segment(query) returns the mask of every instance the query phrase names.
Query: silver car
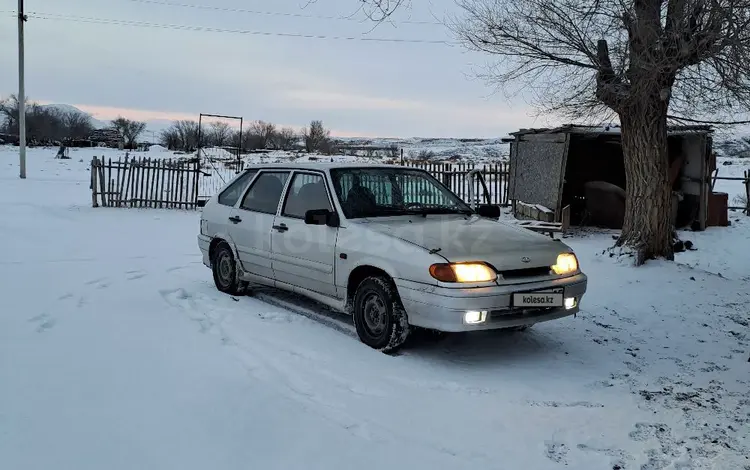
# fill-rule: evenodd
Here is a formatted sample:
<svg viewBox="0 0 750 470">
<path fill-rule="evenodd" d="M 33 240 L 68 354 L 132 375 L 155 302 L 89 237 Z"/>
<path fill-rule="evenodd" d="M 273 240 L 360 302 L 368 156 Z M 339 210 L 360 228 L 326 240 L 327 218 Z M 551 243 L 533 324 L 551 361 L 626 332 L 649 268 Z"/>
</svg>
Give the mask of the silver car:
<svg viewBox="0 0 750 470">
<path fill-rule="evenodd" d="M 447 333 L 507 328 L 525 328 L 535 323 L 562 318 L 576 313 L 587 286 L 587 276 L 581 272 L 574 251 L 561 241 L 498 220 L 500 207 L 485 205 L 473 209 L 427 171 L 403 166 L 320 163 L 257 165 L 242 172 L 206 203 L 201 216 L 198 243 L 206 266 L 212 269 L 216 287 L 223 292 L 239 296 L 251 285 L 259 284 L 298 293 L 351 316 L 362 343 L 387 353 L 402 346 L 413 326 Z"/>
</svg>

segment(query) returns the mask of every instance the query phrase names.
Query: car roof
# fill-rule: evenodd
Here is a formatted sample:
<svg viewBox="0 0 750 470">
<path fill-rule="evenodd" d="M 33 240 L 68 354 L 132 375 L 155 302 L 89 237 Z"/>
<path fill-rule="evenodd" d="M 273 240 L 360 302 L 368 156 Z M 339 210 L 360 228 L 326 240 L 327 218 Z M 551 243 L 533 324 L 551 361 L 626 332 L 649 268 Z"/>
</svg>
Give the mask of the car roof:
<svg viewBox="0 0 750 470">
<path fill-rule="evenodd" d="M 384 169 L 393 168 L 403 168 L 419 170 L 419 168 L 414 168 L 406 166 L 391 164 L 358 163 L 356 162 L 288 162 L 284 163 L 253 163 L 246 166 L 245 169 L 271 169 L 275 168 L 282 169 L 296 169 L 319 170 L 324 171 L 339 168 L 380 168 Z"/>
</svg>

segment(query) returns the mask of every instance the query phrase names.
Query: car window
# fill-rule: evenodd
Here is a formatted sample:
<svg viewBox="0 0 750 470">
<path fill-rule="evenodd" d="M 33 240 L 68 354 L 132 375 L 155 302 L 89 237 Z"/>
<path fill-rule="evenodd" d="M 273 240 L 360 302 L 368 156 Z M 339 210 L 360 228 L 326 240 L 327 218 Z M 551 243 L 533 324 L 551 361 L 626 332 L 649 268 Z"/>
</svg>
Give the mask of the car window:
<svg viewBox="0 0 750 470">
<path fill-rule="evenodd" d="M 456 195 L 425 171 L 405 167 L 371 168 L 339 168 L 331 170 L 334 189 L 343 209 L 344 214 L 347 218 L 378 217 L 419 213 L 424 214 L 440 214 L 453 213 L 468 214 L 473 211 Z"/>
<path fill-rule="evenodd" d="M 240 176 L 225 189 L 221 193 L 218 198 L 218 203 L 227 206 L 233 207 L 245 191 L 252 178 L 257 172 L 257 170 L 249 170 Z"/>
<path fill-rule="evenodd" d="M 455 200 L 430 181 L 418 174 L 402 174 L 397 176 L 397 185 L 402 189 L 403 197 L 403 203 L 407 205 L 414 205 L 416 204 L 430 206 L 443 206 L 454 207 L 457 205 Z"/>
<path fill-rule="evenodd" d="M 282 194 L 285 183 L 289 176 L 289 171 L 285 172 L 262 172 L 255 180 L 241 203 L 240 208 L 242 209 L 270 214 L 275 214 Z"/>
<path fill-rule="evenodd" d="M 371 192 L 377 204 L 384 205 L 390 205 L 394 203 L 393 198 L 393 189 L 389 174 L 374 172 L 360 172 L 358 173 L 341 173 L 336 181 L 338 186 L 337 190 L 342 197 L 342 203 L 345 203 L 348 196 L 353 186 L 360 186 L 366 191 Z M 355 174 L 357 180 L 355 185 Z"/>
<path fill-rule="evenodd" d="M 293 178 L 282 212 L 284 216 L 299 218 L 304 218 L 305 214 L 308 210 L 321 209 L 332 210 L 325 184 L 325 181 L 322 175 L 305 173 L 296 173 Z"/>
</svg>

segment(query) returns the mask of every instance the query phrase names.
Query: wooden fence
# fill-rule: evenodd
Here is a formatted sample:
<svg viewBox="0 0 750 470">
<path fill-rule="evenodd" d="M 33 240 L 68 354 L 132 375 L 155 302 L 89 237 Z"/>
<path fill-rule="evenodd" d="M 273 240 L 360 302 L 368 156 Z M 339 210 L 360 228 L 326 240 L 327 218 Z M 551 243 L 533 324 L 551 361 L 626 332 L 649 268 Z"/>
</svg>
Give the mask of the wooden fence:
<svg viewBox="0 0 750 470">
<path fill-rule="evenodd" d="M 193 209 L 200 206 L 199 201 L 205 201 L 216 193 L 244 167 L 244 162 L 213 162 L 203 168 L 197 160 L 132 158 L 126 157 L 114 161 L 94 158 L 91 163 L 92 206 L 117 207 L 169 208 Z M 466 173 L 474 169 L 480 169 L 485 179 L 492 204 L 508 205 L 508 184 L 509 166 L 506 162 L 495 164 L 413 162 L 405 162 L 404 166 L 425 170 L 442 182 L 465 201 L 469 202 L 470 185 L 474 184 L 474 193 L 484 203 L 483 190 L 476 179 L 470 181 L 465 178 Z M 421 188 L 408 187 L 410 194 L 422 193 Z"/>
<path fill-rule="evenodd" d="M 472 169 L 481 169 L 490 195 L 490 203 L 509 206 L 508 193 L 509 163 L 503 162 L 494 164 L 454 163 L 438 163 L 406 161 L 403 166 L 421 169 L 430 173 L 457 194 L 462 200 L 469 202 L 469 185 L 474 184 L 474 194 L 479 196 L 483 202 L 483 190 L 476 179 L 470 183 L 464 176 Z M 206 200 L 218 191 L 241 170 L 247 165 L 242 161 L 231 160 L 233 161 L 222 161 L 210 162 L 202 167 L 205 176 L 201 179 L 199 199 Z M 421 188 L 416 187 L 404 189 L 411 193 Z"/>
<path fill-rule="evenodd" d="M 204 167 L 195 159 L 163 159 L 133 158 L 125 157 L 116 161 L 93 158 L 91 164 L 92 206 L 195 209 L 201 206 L 200 201 L 205 201 L 218 191 L 244 167 L 244 162 L 216 162 Z M 484 203 L 483 190 L 476 179 L 468 180 L 464 176 L 473 169 L 480 169 L 484 177 L 490 197 L 490 203 L 506 206 L 510 203 L 508 196 L 509 164 L 505 162 L 491 164 L 457 163 L 438 163 L 406 161 L 405 166 L 427 171 L 456 193 L 461 199 L 469 203 L 470 185 L 474 185 L 474 194 Z M 717 180 L 729 180 L 743 183 L 745 190 L 744 206 L 731 206 L 731 200 L 729 209 L 741 210 L 750 217 L 750 171 L 745 171 L 744 176 L 724 177 L 714 174 L 712 188 Z M 411 194 L 424 194 L 423 188 L 417 186 L 405 188 Z"/>
<path fill-rule="evenodd" d="M 745 191 L 744 206 L 732 206 L 733 201 L 729 201 L 728 209 L 733 210 L 741 210 L 746 215 L 750 216 L 750 170 L 745 170 L 742 177 L 724 177 L 718 176 L 718 169 L 714 171 L 713 180 L 711 186 L 713 190 L 717 180 L 738 181 L 743 183 Z"/>
<path fill-rule="evenodd" d="M 485 181 L 490 197 L 489 203 L 505 206 L 511 205 L 508 198 L 509 162 L 502 162 L 494 164 L 478 164 L 464 162 L 458 163 L 435 163 L 406 161 L 403 165 L 425 170 L 441 181 L 463 200 L 469 203 L 470 188 L 472 184 L 474 194 L 480 198 L 479 202 L 484 203 L 483 190 L 477 179 L 468 180 L 464 177 L 470 170 L 480 169 Z"/>
<path fill-rule="evenodd" d="M 130 158 L 126 157 L 122 160 L 105 160 L 94 157 L 91 163 L 91 177 L 92 203 L 93 207 L 103 206 L 110 207 L 166 208 L 193 209 L 198 208 L 198 193 L 201 171 L 199 162 L 192 160 L 170 160 L 166 159 Z"/>
</svg>

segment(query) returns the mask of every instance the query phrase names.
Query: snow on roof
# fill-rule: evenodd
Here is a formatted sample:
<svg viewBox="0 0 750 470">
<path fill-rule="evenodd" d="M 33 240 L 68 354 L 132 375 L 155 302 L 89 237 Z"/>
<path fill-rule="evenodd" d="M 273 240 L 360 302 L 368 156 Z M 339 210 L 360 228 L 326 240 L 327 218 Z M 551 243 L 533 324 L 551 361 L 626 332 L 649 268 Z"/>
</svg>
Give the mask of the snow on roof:
<svg viewBox="0 0 750 470">
<path fill-rule="evenodd" d="M 566 124 L 561 126 L 553 128 L 523 128 L 515 132 L 509 134 L 512 136 L 517 136 L 533 134 L 556 134 L 560 133 L 579 134 L 594 134 L 601 135 L 605 134 L 618 135 L 621 133 L 621 128 L 618 124 L 602 125 L 595 126 L 587 125 Z M 668 133 L 675 135 L 676 134 L 699 133 L 697 134 L 709 133 L 713 133 L 713 128 L 708 125 L 673 125 L 668 127 Z"/>
<path fill-rule="evenodd" d="M 304 169 L 327 170 L 339 168 L 388 168 L 411 169 L 420 169 L 394 164 L 363 163 L 345 162 L 321 162 L 314 161 L 310 162 L 296 162 L 274 163 L 253 163 L 246 168 L 274 168 L 297 169 Z"/>
</svg>

